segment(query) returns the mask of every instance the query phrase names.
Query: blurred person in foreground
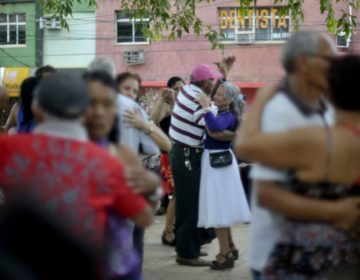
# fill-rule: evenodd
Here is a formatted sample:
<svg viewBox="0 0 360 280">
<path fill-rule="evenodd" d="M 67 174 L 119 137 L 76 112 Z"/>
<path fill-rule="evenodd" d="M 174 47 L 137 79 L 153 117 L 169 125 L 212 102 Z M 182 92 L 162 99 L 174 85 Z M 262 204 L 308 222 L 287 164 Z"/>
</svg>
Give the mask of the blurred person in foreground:
<svg viewBox="0 0 360 280">
<path fill-rule="evenodd" d="M 104 279 L 102 271 L 102 264 L 104 260 L 103 253 L 96 250 L 85 240 L 74 235 L 73 233 L 59 216 L 50 213 L 36 201 L 34 201 L 27 196 L 23 196 L 19 195 L 10 205 L 1 206 L 0 217 L 0 279 L 5 280 L 50 280 L 76 279 L 99 280 Z"/>
<path fill-rule="evenodd" d="M 358 200 L 341 200 L 334 202 L 328 201 L 343 197 L 351 189 L 341 185 L 321 183 L 306 184 L 302 182 L 305 177 L 303 172 L 298 173 L 299 177 L 295 176 L 294 170 L 271 168 L 273 162 L 277 162 L 280 157 L 285 160 L 281 152 L 275 153 L 276 157 L 270 161 L 266 161 L 267 167 L 258 165 L 253 168 L 252 175 L 255 180 L 253 196 L 254 207 L 252 225 L 250 253 L 250 263 L 255 279 L 329 279 L 327 273 L 330 268 L 342 259 L 343 254 L 349 256 L 344 248 L 349 244 L 341 233 L 325 223 L 343 226 L 342 221 L 351 226 L 355 224 L 359 216 Z M 331 62 L 336 56 L 336 46 L 328 36 L 317 32 L 298 32 L 291 36 L 283 51 L 282 62 L 287 74 L 279 86 L 274 90 L 277 94 L 267 103 L 261 116 L 262 129 L 264 133 L 285 133 L 292 129 L 313 126 L 321 133 L 329 131 L 329 126 L 334 124 L 334 113 L 331 105 L 323 97 L 329 91 L 327 75 Z M 307 160 L 311 162 L 317 162 L 316 168 L 318 172 L 324 172 L 320 167 L 330 163 L 329 158 L 310 156 Z M 305 151 L 293 149 L 286 157 L 299 159 L 306 156 Z M 238 138 L 237 149 L 244 158 L 255 159 L 247 154 Z M 330 133 L 323 139 L 329 143 L 322 148 L 328 151 L 332 149 L 332 137 Z M 326 176 L 314 181 L 329 181 Z M 259 147 L 258 152 L 263 154 L 263 149 Z M 304 138 L 312 136 L 304 134 Z M 306 220 L 310 223 L 300 223 Z M 246 131 L 246 124 L 242 129 Z M 261 143 L 266 147 L 267 143 Z M 287 145 L 282 146 L 285 150 Z"/>
<path fill-rule="evenodd" d="M 293 128 L 317 125 L 320 129 L 334 122 L 334 113 L 332 108 L 322 95 L 327 90 L 326 73 L 330 63 L 326 58 L 334 57 L 336 53 L 336 47 L 331 39 L 327 36 L 318 32 L 302 31 L 293 34 L 284 47 L 281 58 L 283 67 L 286 73 L 278 94 L 268 104 L 262 119 L 263 130 L 267 132 L 286 131 Z M 261 207 L 259 201 L 265 192 L 275 186 L 285 185 L 290 187 L 292 183 L 289 179 L 287 171 L 257 164 L 252 167 L 250 176 L 253 180 L 252 203 L 252 220 L 250 237 L 249 260 L 254 279 L 262 279 L 262 273 L 270 257 L 272 251 L 280 237 L 280 231 L 276 221 L 277 217 L 270 209 Z"/>
<path fill-rule="evenodd" d="M 56 73 L 44 78 L 36 89 L 33 110 L 35 118 L 38 124 L 32 135 L 0 136 L 0 184 L 4 192 L 6 203 L 11 203 L 14 192 L 25 192 L 38 198 L 46 208 L 69 221 L 71 227 L 76 235 L 88 240 L 93 244 L 103 246 L 104 236 L 109 215 L 109 211 L 124 218 L 131 218 L 139 227 L 147 227 L 151 222 L 152 218 L 151 209 L 143 198 L 134 192 L 127 183 L 124 167 L 119 161 L 102 148 L 88 142 L 87 134 L 82 125 L 85 113 L 89 103 L 89 96 L 85 84 L 79 79 L 67 74 Z"/>
<path fill-rule="evenodd" d="M 261 117 L 268 103 L 279 94 L 276 87 L 266 88 L 260 91 L 243 129 L 239 131 L 237 142 L 237 151 L 243 156 L 277 168 L 288 168 L 297 179 L 306 182 L 333 182 L 337 184 L 298 184 L 291 188 L 284 189 L 271 187 L 259 198 L 260 205 L 290 219 L 278 223 L 283 238 L 279 241 L 265 270 L 267 277 L 272 275 L 272 279 L 281 275 L 301 274 L 308 279 L 360 279 L 360 245 L 359 211 L 360 198 L 350 198 L 359 195 L 360 177 L 360 97 L 352 93 L 360 91 L 356 76 L 360 69 L 360 55 L 351 55 L 332 59 L 327 75 L 329 86 L 329 98 L 336 110 L 336 125 L 327 128 L 311 127 L 295 129 L 284 132 L 271 133 L 261 131 Z M 293 258 L 289 255 L 298 256 L 298 258 Z"/>
<path fill-rule="evenodd" d="M 125 168 L 129 185 L 136 189 L 138 193 L 144 195 L 151 201 L 157 201 L 162 192 L 159 177 L 143 168 L 137 154 L 128 147 L 118 143 L 117 125 L 116 120 L 117 114 L 115 81 L 105 72 L 88 72 L 84 74 L 84 79 L 88 87 L 90 96 L 90 105 L 86 115 L 86 127 L 91 140 L 108 151 L 113 156 L 126 164 Z M 111 213 L 108 222 L 107 237 L 111 254 L 110 259 L 109 272 L 111 279 L 140 279 L 140 261 L 139 256 L 134 253 L 130 228 L 126 220 Z"/>
<path fill-rule="evenodd" d="M 117 130 L 117 139 L 119 144 L 129 147 L 134 152 L 139 155 L 140 153 L 150 155 L 159 153 L 160 148 L 168 151 L 171 147 L 171 143 L 169 139 L 153 122 L 149 121 L 146 112 L 133 100 L 121 94 L 117 94 L 117 110 L 118 122 L 116 132 Z M 93 60 L 88 67 L 88 72 L 105 72 L 114 79 L 116 75 L 116 69 L 112 60 L 108 58 L 100 57 Z M 134 246 L 142 258 L 143 255 L 144 241 L 144 229 L 134 226 L 133 236 Z"/>
</svg>

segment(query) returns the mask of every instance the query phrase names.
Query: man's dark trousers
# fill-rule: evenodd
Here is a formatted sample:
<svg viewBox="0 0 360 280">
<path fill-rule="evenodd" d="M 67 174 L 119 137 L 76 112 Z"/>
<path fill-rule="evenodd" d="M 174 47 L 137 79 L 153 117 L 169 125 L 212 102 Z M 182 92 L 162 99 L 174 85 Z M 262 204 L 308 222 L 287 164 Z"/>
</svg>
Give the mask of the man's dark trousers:
<svg viewBox="0 0 360 280">
<path fill-rule="evenodd" d="M 175 213 L 176 217 L 176 250 L 179 257 L 191 259 L 198 258 L 200 254 L 201 238 L 200 233 L 197 227 L 198 217 L 199 195 L 201 170 L 200 172 L 202 150 L 198 148 L 193 148 L 175 143 L 170 153 L 170 158 L 176 194 L 176 209 Z M 185 161 L 189 162 L 186 167 Z"/>
</svg>

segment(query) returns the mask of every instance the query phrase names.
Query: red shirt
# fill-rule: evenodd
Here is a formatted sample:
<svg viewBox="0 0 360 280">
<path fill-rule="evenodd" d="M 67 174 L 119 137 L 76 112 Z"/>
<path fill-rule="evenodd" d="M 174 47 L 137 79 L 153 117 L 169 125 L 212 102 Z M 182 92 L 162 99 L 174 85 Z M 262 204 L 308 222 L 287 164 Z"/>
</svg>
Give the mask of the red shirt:
<svg viewBox="0 0 360 280">
<path fill-rule="evenodd" d="M 102 239 L 108 215 L 110 209 L 124 218 L 132 218 L 141 212 L 146 204 L 145 200 L 140 196 L 133 193 L 126 183 L 124 176 L 124 167 L 105 150 L 90 143 L 43 135 L 26 135 L 0 136 L 0 185 L 5 194 L 5 200 L 9 198 L 9 192 L 15 189 L 26 190 L 35 195 L 47 207 L 56 213 L 60 217 L 65 217 L 70 221 L 73 228 L 77 233 L 84 234 L 93 241 Z"/>
</svg>

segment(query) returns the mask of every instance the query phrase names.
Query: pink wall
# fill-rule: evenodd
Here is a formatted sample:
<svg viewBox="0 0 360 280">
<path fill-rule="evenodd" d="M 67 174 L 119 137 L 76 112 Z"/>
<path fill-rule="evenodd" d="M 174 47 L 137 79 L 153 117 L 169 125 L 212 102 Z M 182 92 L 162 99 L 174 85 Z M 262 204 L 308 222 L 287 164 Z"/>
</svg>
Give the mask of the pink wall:
<svg viewBox="0 0 360 280">
<path fill-rule="evenodd" d="M 126 71 L 130 71 L 139 73 L 145 81 L 165 81 L 171 76 L 176 75 L 184 77 L 187 79 L 193 66 L 200 63 L 212 64 L 213 62 L 221 60 L 222 56 L 235 55 L 237 58 L 237 62 L 228 80 L 236 82 L 262 82 L 267 83 L 277 81 L 283 74 L 279 59 L 283 44 L 226 45 L 223 54 L 220 50 L 210 51 L 210 45 L 205 38 L 197 38 L 192 35 L 185 35 L 182 40 L 172 41 L 153 42 L 149 45 L 129 45 L 125 46 L 116 44 L 115 10 L 119 10 L 119 0 L 102 0 L 97 11 L 97 39 L 96 51 L 98 56 L 111 56 L 116 63 L 118 72 Z M 325 31 L 325 17 L 320 15 L 318 1 L 305 1 L 305 22 L 299 29 L 307 29 Z M 223 0 L 209 3 L 205 2 L 198 7 L 197 11 L 198 15 L 208 23 L 218 27 L 217 6 L 238 6 L 238 1 Z M 123 64 L 122 58 L 124 50 L 136 50 L 139 49 L 145 49 L 145 64 L 136 66 L 130 66 Z M 355 41 L 350 50 L 360 53 L 360 44 L 359 35 L 355 35 L 353 39 Z M 273 1 L 269 0 L 258 1 L 259 5 L 265 5 L 270 6 Z"/>
</svg>

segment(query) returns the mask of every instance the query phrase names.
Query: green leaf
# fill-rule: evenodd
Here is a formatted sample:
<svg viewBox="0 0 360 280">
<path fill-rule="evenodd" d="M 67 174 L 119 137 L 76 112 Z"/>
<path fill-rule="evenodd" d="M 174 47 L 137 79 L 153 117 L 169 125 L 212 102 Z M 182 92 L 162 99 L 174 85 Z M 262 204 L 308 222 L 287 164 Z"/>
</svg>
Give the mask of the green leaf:
<svg viewBox="0 0 360 280">
<path fill-rule="evenodd" d="M 161 40 L 166 32 L 168 40 L 174 40 L 183 36 L 184 32 L 189 33 L 193 33 L 198 36 L 203 34 L 209 41 L 212 48 L 217 48 L 224 49 L 224 45 L 220 43 L 223 37 L 217 29 L 202 20 L 197 13 L 196 7 L 205 3 L 217 3 L 213 0 L 114 0 L 119 2 L 119 9 L 131 12 L 131 16 L 140 18 L 147 17 L 150 19 L 150 26 L 146 32 L 147 36 L 155 40 Z M 354 15 L 360 10 L 360 0 L 319 0 L 313 2 L 318 4 L 320 12 L 326 16 L 325 23 L 329 31 L 335 33 L 342 31 L 350 34 L 355 27 L 357 17 L 349 14 L 346 10 L 342 10 L 339 15 L 334 12 L 334 3 L 347 3 L 352 9 Z M 63 28 L 70 29 L 66 19 L 73 14 L 74 3 L 85 3 L 90 7 L 96 7 L 101 4 L 101 0 L 37 0 L 42 6 L 45 13 L 50 14 L 59 18 Z M 285 16 L 290 13 L 294 29 L 297 30 L 299 26 L 304 20 L 304 6 L 305 0 L 274 0 L 270 2 L 275 5 L 279 4 L 283 6 L 279 11 L 280 16 Z M 240 11 L 244 16 L 250 8 L 251 9 L 257 5 L 257 0 L 238 0 Z M 219 6 L 224 5 L 219 2 Z M 205 34 L 201 33 L 206 30 Z M 216 4 L 213 8 L 216 9 Z"/>
</svg>

